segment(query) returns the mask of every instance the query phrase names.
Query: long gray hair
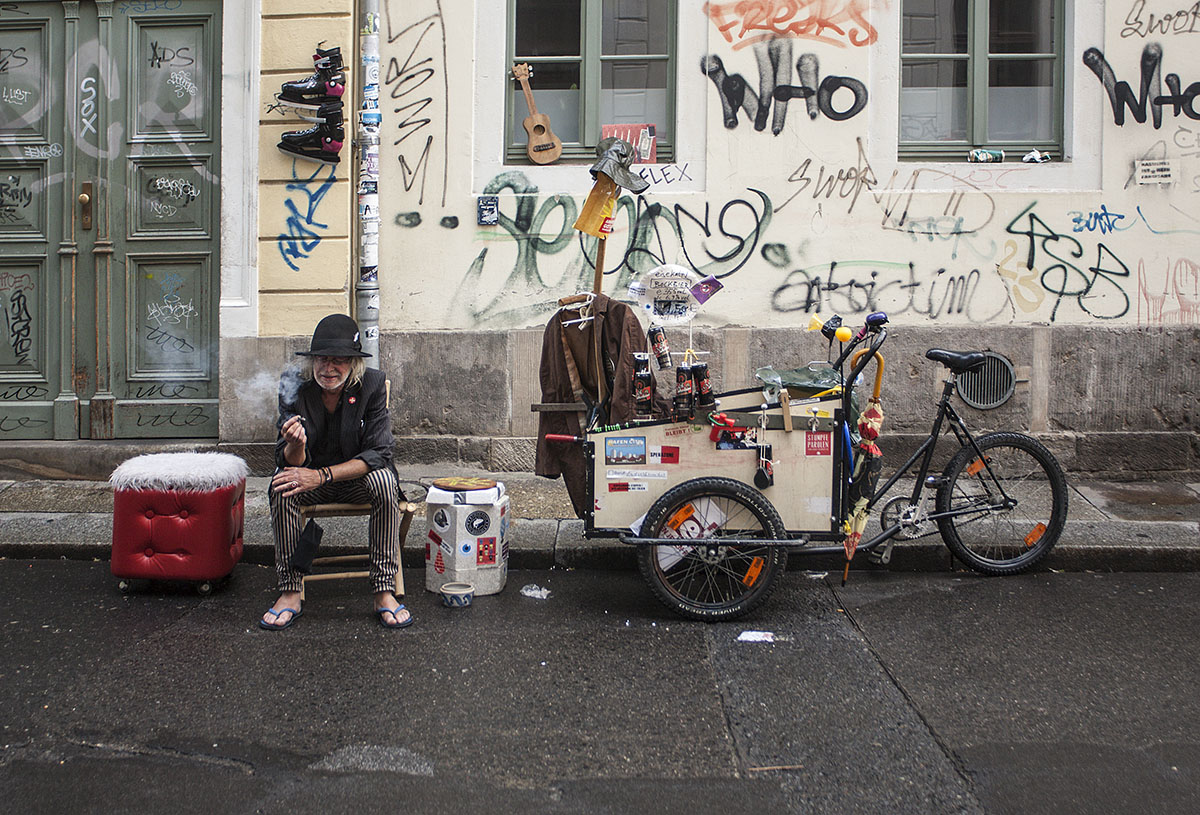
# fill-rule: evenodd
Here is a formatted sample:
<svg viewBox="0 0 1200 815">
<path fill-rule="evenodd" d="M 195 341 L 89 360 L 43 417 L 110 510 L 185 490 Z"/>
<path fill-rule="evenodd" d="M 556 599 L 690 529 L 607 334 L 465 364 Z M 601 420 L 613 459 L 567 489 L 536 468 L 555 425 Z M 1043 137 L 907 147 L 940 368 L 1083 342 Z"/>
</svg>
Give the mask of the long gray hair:
<svg viewBox="0 0 1200 815">
<path fill-rule="evenodd" d="M 352 357 L 350 370 L 345 386 L 358 387 L 361 383 L 366 370 L 365 357 Z M 309 381 L 314 379 L 313 362 L 314 357 L 304 356 L 301 363 L 300 373 L 302 380 Z"/>
</svg>

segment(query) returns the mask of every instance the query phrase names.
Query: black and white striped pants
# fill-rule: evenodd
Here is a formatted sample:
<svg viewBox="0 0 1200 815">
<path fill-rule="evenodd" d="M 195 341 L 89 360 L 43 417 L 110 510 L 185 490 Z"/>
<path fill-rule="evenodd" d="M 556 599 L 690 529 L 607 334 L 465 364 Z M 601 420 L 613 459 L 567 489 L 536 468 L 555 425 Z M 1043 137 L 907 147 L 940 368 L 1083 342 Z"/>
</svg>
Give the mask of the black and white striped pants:
<svg viewBox="0 0 1200 815">
<path fill-rule="evenodd" d="M 273 491 L 269 493 L 279 591 L 301 591 L 303 575 L 291 568 L 290 563 L 304 525 L 300 512 L 300 506 L 325 503 L 355 503 L 372 505 L 368 528 L 368 538 L 370 562 L 369 575 L 373 592 L 393 591 L 399 563 L 399 533 L 401 521 L 399 506 L 401 496 L 396 475 L 388 468 L 379 468 L 353 480 L 329 483 L 289 498 Z"/>
</svg>

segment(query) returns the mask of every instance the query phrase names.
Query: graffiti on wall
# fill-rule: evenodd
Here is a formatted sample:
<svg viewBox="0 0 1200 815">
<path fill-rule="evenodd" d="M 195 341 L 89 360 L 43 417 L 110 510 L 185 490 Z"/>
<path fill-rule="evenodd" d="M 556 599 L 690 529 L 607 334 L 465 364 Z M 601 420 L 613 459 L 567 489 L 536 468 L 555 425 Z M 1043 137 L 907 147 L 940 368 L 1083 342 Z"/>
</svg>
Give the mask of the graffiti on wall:
<svg viewBox="0 0 1200 815">
<path fill-rule="evenodd" d="M 31 275 L 27 273 L 16 274 L 9 272 L 5 272 L 0 275 L 0 300 L 3 304 L 6 327 L 6 340 L 12 351 L 16 365 L 25 365 L 28 361 L 32 346 L 31 326 L 32 320 L 28 305 L 28 297 L 35 287 Z"/>
<path fill-rule="evenodd" d="M 1146 0 L 1135 0 L 1125 18 L 1120 34 L 1121 38 L 1156 36 L 1163 36 L 1171 34 L 1200 33 L 1200 0 L 1187 9 L 1180 9 L 1158 14 L 1145 12 Z"/>
<path fill-rule="evenodd" d="M 723 37 L 735 50 L 767 40 L 782 38 L 810 40 L 841 48 L 869 46 L 878 40 L 878 33 L 867 18 L 870 4 L 869 0 L 737 0 L 733 2 L 708 2 L 702 9 Z"/>
<path fill-rule="evenodd" d="M 1138 260 L 1137 277 L 1137 317 L 1139 325 L 1200 324 L 1200 263 L 1187 258 L 1179 258 L 1173 262 L 1167 258 L 1161 288 L 1155 285 L 1156 275 L 1151 274 L 1144 259 Z"/>
<path fill-rule="evenodd" d="M 1169 73 L 1164 79 L 1161 75 L 1163 48 L 1157 43 L 1149 43 L 1144 47 L 1140 62 L 1140 78 L 1139 91 L 1136 97 L 1128 81 L 1118 81 L 1114 70 L 1100 50 L 1093 47 L 1086 50 L 1082 61 L 1099 79 L 1109 99 L 1115 125 L 1124 126 L 1126 107 L 1139 124 L 1146 122 L 1148 105 L 1154 128 L 1161 128 L 1164 108 L 1170 106 L 1176 118 L 1182 114 L 1191 119 L 1200 119 L 1200 112 L 1194 106 L 1196 97 L 1200 92 L 1200 81 L 1193 81 L 1184 89 L 1178 74 Z M 1164 80 L 1170 93 L 1166 95 L 1161 94 Z"/>
<path fill-rule="evenodd" d="M 440 0 L 385 0 L 383 11 L 387 23 L 386 60 L 382 80 L 392 107 L 387 133 L 399 166 L 404 192 L 414 194 L 418 205 L 424 203 L 427 195 L 444 206 L 446 201 L 449 145 L 447 108 L 449 95 L 446 55 L 445 31 Z M 434 166 L 434 178 L 430 178 L 431 161 L 436 158 L 441 167 L 440 179 Z"/>
<path fill-rule="evenodd" d="M 276 238 L 277 247 L 285 263 L 292 269 L 298 271 L 300 261 L 311 256 L 323 240 L 324 232 L 329 228 L 329 224 L 317 220 L 317 212 L 324 198 L 336 180 L 334 166 L 318 165 L 308 176 L 297 172 L 297 161 L 292 161 L 292 181 L 285 186 L 289 194 L 284 203 L 287 215 L 283 231 Z"/>
<path fill-rule="evenodd" d="M 701 208 L 676 204 L 669 206 L 648 200 L 644 195 L 620 197 L 614 214 L 616 225 L 607 247 L 604 270 L 614 290 L 623 291 L 636 276 L 661 264 L 680 262 L 706 275 L 728 277 L 750 261 L 774 213 L 769 196 L 751 188 L 745 197 L 735 197 L 716 205 L 706 200 Z M 578 215 L 578 205 L 571 195 L 552 195 L 541 199 L 538 189 L 522 171 L 510 171 L 494 177 L 484 189 L 486 196 L 510 192 L 516 214 L 509 216 L 502 205 L 497 223 L 518 246 L 514 265 L 501 273 L 505 278 L 504 291 L 556 292 L 564 287 L 589 288 L 595 267 L 594 246 L 572 227 Z M 476 257 L 459 291 L 466 293 L 477 291 L 483 277 L 495 279 L 495 269 L 487 267 L 489 251 L 485 246 Z M 579 253 L 562 255 L 577 281 L 557 282 L 539 264 L 545 259 L 562 254 L 575 245 Z M 474 308 L 474 318 L 491 319 L 504 310 L 503 294 Z M 540 312 L 540 304 L 529 313 Z"/>
<path fill-rule="evenodd" d="M 773 103 L 774 111 L 771 123 L 772 135 L 779 135 L 784 128 L 790 99 L 804 99 L 810 120 L 822 116 L 834 121 L 843 121 L 858 115 L 866 106 L 868 94 L 865 84 L 854 77 L 830 75 L 819 80 L 819 61 L 815 54 L 805 53 L 795 62 L 800 84 L 788 84 L 791 68 L 791 41 L 777 39 L 755 46 L 758 58 L 759 92 L 755 93 L 741 74 L 728 75 L 720 56 L 710 55 L 701 58 L 701 70 L 715 84 L 721 103 L 725 128 L 737 128 L 739 109 L 754 123 L 755 130 L 764 131 Z M 834 101 L 838 91 L 846 92 L 838 96 L 839 102 Z"/>
</svg>

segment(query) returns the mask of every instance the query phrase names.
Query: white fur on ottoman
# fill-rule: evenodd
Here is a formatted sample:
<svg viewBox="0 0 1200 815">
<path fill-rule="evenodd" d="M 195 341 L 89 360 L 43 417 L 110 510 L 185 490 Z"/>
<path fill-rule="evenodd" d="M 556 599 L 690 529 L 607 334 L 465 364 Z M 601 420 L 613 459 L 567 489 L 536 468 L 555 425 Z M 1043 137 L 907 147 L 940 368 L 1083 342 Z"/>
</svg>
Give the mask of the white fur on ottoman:
<svg viewBox="0 0 1200 815">
<path fill-rule="evenodd" d="M 114 490 L 112 573 L 119 578 L 208 581 L 229 575 L 243 553 L 245 479 L 249 471 L 245 461 L 234 455 L 217 453 L 164 453 L 139 456 L 122 463 L 109 478 Z"/>
<path fill-rule="evenodd" d="M 236 484 L 248 477 L 249 469 L 245 461 L 235 455 L 211 452 L 182 452 L 149 454 L 135 457 L 121 464 L 108 479 L 115 490 L 138 490 L 163 489 L 205 491 Z"/>
</svg>

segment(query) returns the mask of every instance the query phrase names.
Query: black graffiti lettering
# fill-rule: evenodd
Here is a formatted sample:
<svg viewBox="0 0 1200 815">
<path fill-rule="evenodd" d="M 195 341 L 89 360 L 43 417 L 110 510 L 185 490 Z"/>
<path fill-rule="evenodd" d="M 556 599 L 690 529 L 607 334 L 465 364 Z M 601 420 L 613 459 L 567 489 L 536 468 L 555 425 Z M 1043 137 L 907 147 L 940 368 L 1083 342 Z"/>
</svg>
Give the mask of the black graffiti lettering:
<svg viewBox="0 0 1200 815">
<path fill-rule="evenodd" d="M 1200 94 L 1200 82 L 1193 82 L 1183 89 L 1180 77 L 1172 72 L 1164 78 L 1170 94 L 1161 94 L 1163 80 L 1161 69 L 1163 50 L 1159 43 L 1149 43 L 1144 47 L 1140 61 L 1140 87 L 1136 97 L 1127 81 L 1117 81 L 1116 74 L 1101 51 L 1093 47 L 1084 52 L 1083 62 L 1099 79 L 1108 96 L 1116 125 L 1124 126 L 1126 107 L 1140 125 L 1146 121 L 1148 104 L 1154 128 L 1161 128 L 1163 106 L 1171 106 L 1174 117 L 1183 114 L 1192 119 L 1200 119 L 1200 112 L 1196 111 L 1194 104 L 1196 96 Z"/>
<path fill-rule="evenodd" d="M 5 315 L 9 338 L 9 342 L 16 358 L 16 363 L 22 365 L 28 361 L 28 356 L 32 347 L 31 328 L 32 318 L 28 309 L 27 299 L 23 290 L 15 290 L 10 296 L 8 306 L 5 310 Z"/>
<path fill-rule="evenodd" d="M 175 49 L 164 47 L 160 47 L 156 40 L 151 45 L 151 53 L 148 61 L 151 68 L 161 68 L 165 66 L 178 67 L 190 66 L 195 64 L 195 60 L 190 54 L 191 49 L 188 45 Z"/>
<path fill-rule="evenodd" d="M 150 415 L 138 414 L 135 424 L 140 427 L 193 427 L 207 423 L 209 419 L 203 406 L 194 406 L 187 409 L 174 409 L 168 412 L 155 413 Z"/>
<path fill-rule="evenodd" d="M 1060 235 L 1042 221 L 1033 210 L 1037 201 L 1028 206 L 1006 226 L 1007 233 L 1027 237 L 1029 244 L 1025 267 L 1036 270 L 1039 250 L 1054 262 L 1042 269 L 1039 282 L 1047 292 L 1057 296 L 1049 318 L 1052 323 L 1055 319 L 1062 301 L 1067 298 L 1074 299 L 1084 312 L 1100 319 L 1115 319 L 1128 313 L 1129 299 L 1121 283 L 1115 278 L 1129 278 L 1129 271 L 1125 263 L 1103 243 L 1098 244 L 1096 263 L 1085 272 L 1069 260 L 1083 258 L 1084 246 L 1071 236 Z M 1065 257 L 1053 251 L 1051 242 L 1063 241 L 1061 247 L 1068 250 Z M 1025 229 L 1014 228 L 1023 218 L 1028 220 Z"/>
<path fill-rule="evenodd" d="M 48 420 L 27 416 L 14 417 L 4 416 L 0 416 L 0 432 L 7 433 L 29 428 L 39 427 L 47 424 Z"/>
<path fill-rule="evenodd" d="M 1121 38 L 1136 36 L 1143 38 L 1151 34 L 1164 35 L 1198 32 L 1197 24 L 1200 20 L 1200 2 L 1194 3 L 1190 9 L 1168 13 L 1156 19 L 1152 12 L 1146 21 L 1141 19 L 1145 6 L 1145 0 L 1135 0 L 1125 20 L 1125 24 L 1120 33 Z"/>
<path fill-rule="evenodd" d="M 25 54 L 26 50 L 24 46 L 14 49 L 0 48 L 0 73 L 7 73 L 10 69 L 16 69 L 24 67 L 28 64 L 28 58 Z"/>
<path fill-rule="evenodd" d="M 849 199 L 847 213 L 852 212 L 863 189 L 874 189 L 877 183 L 877 178 L 866 156 L 860 136 L 857 140 L 858 158 L 856 165 L 845 168 L 828 168 L 824 164 L 818 168 L 812 195 L 813 201 L 823 196 L 827 201 L 835 195 L 844 200 Z M 814 180 L 810 174 L 812 159 L 806 159 L 788 178 L 788 182 L 800 184 L 799 188 L 785 201 L 776 208 L 781 212 L 789 203 L 809 187 L 814 185 Z"/>
<path fill-rule="evenodd" d="M 28 16 L 29 12 L 21 9 L 17 3 L 0 3 L 0 14 L 6 13 L 23 15 L 24 16 Z"/>
<path fill-rule="evenodd" d="M 171 350 L 179 351 L 185 353 L 191 353 L 195 351 L 194 346 L 185 339 L 168 333 L 164 331 L 160 328 L 147 325 L 147 333 L 146 340 L 150 343 Z"/>
<path fill-rule="evenodd" d="M 843 121 L 858 115 L 867 105 L 868 92 L 864 83 L 852 77 L 830 75 L 819 81 L 819 63 L 815 54 L 805 53 L 795 62 L 800 85 L 786 84 L 790 71 L 787 64 L 791 54 L 791 39 L 777 38 L 754 45 L 759 75 L 759 94 L 754 93 L 740 74 L 728 75 L 720 58 L 714 55 L 704 56 L 701 61 L 701 71 L 712 80 L 721 98 L 725 127 L 731 129 L 737 127 L 737 112 L 739 108 L 754 121 L 754 128 L 760 131 L 765 129 L 771 105 L 775 105 L 771 129 L 774 136 L 782 131 L 786 119 L 788 102 L 793 99 L 805 99 L 810 119 L 814 119 L 820 114 L 833 121 Z M 835 93 L 843 88 L 851 92 L 854 100 L 842 110 L 835 108 L 833 100 Z"/>
<path fill-rule="evenodd" d="M 163 398 L 187 398 L 199 391 L 196 386 L 180 383 L 158 383 L 151 385 L 139 386 L 134 389 L 133 398 L 138 399 Z"/>
<path fill-rule="evenodd" d="M 18 386 L 9 386 L 0 390 L 0 401 L 21 401 L 39 399 L 47 395 L 48 391 L 43 387 L 31 385 L 22 385 Z"/>
</svg>

